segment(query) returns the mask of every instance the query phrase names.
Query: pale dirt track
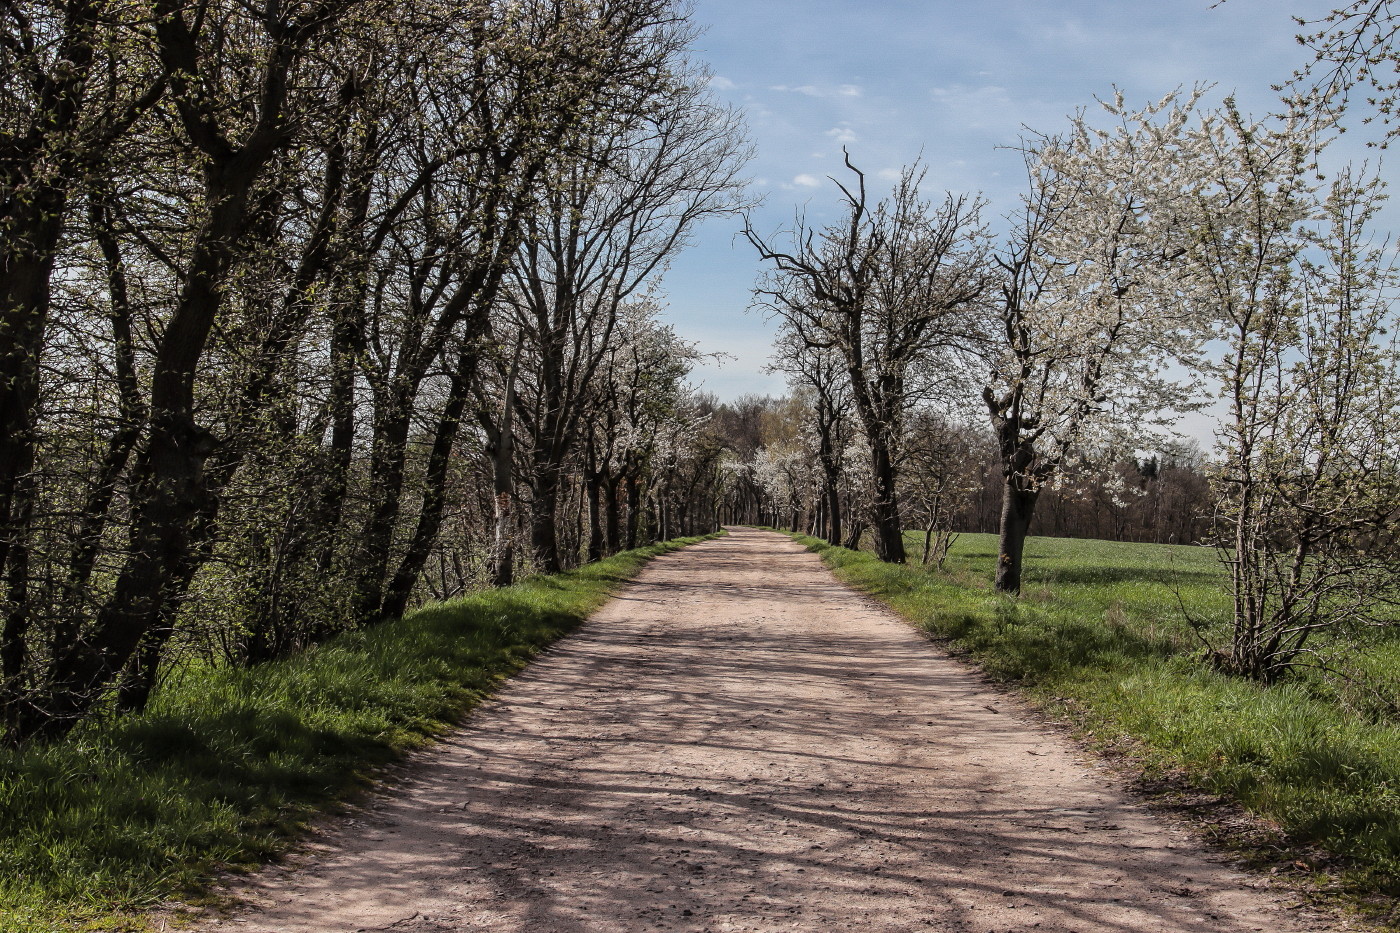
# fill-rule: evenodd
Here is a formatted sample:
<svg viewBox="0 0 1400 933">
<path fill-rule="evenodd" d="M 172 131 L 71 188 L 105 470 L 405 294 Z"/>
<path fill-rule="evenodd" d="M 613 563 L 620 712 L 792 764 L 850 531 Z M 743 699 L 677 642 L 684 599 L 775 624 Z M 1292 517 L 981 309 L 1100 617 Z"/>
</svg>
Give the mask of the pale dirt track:
<svg viewBox="0 0 1400 933">
<path fill-rule="evenodd" d="M 476 713 L 462 731 L 416 764 L 403 786 L 325 833 L 292 871 L 266 871 L 240 892 L 248 905 L 203 929 L 255 933 L 502 931 L 934 931 L 1070 933 L 1158 931 L 1299 933 L 1333 928 L 1285 903 L 1134 802 L 1075 748 L 867 599 L 838 584 L 816 557 L 779 535 L 739 529 L 730 535 L 660 558 L 577 634 L 563 641 Z"/>
</svg>

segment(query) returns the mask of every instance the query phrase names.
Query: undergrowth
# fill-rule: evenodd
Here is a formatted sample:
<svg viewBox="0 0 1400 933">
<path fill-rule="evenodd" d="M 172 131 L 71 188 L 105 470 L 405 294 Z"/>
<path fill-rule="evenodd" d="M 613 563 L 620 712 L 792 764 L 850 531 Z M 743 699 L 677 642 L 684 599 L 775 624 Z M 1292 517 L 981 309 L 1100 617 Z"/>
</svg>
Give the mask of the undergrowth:
<svg viewBox="0 0 1400 933">
<path fill-rule="evenodd" d="M 92 724 L 59 743 L 0 751 L 0 929 L 8 933 L 145 930 L 142 912 L 169 899 L 197 897 L 217 870 L 263 863 L 285 849 L 305 820 L 372 783 L 379 768 L 455 726 L 466 712 L 544 647 L 576 627 L 650 558 L 702 539 L 692 537 L 630 551 L 565 574 L 530 578 L 514 586 L 423 608 L 404 618 L 339 636 L 306 653 L 247 669 L 189 671 L 154 696 L 147 712 Z"/>
<path fill-rule="evenodd" d="M 797 539 L 821 555 L 843 580 L 880 599 L 927 633 L 950 642 L 997 679 L 1018 686 L 1043 708 L 1072 720 L 1099 744 L 1130 753 L 1148 777 L 1229 799 L 1278 826 L 1285 863 L 1317 886 L 1394 917 L 1394 896 L 1400 893 L 1400 734 L 1391 699 L 1373 703 L 1376 689 L 1360 690 L 1344 679 L 1308 671 L 1272 687 L 1216 673 L 1203 660 L 1200 644 L 1184 621 L 1183 608 L 1195 617 L 1225 619 L 1229 604 L 1221 568 L 1212 551 L 1198 547 L 1037 538 L 1029 542 L 1023 596 L 1018 599 L 996 594 L 990 586 L 997 548 L 994 535 L 961 535 L 942 572 L 915 565 L 886 565 L 868 553 L 855 552 L 800 535 Z M 1352 652 L 1349 664 L 1385 689 L 1384 676 L 1400 669 L 1400 646 L 1393 635 L 1378 635 Z"/>
</svg>

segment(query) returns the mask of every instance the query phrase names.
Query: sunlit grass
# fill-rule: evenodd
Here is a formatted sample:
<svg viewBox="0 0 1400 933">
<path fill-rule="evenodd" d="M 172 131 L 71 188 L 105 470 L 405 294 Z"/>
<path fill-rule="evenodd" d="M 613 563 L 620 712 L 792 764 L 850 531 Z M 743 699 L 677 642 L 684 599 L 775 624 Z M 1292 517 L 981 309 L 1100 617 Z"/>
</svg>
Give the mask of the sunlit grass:
<svg viewBox="0 0 1400 933">
<path fill-rule="evenodd" d="M 301 822 L 371 782 L 378 768 L 451 728 L 502 680 L 552 641 L 572 630 L 651 557 L 701 539 L 685 539 L 628 552 L 559 576 L 531 578 L 515 586 L 424 608 L 401 620 L 344 635 L 306 653 L 246 670 L 198 671 L 156 695 L 147 713 L 91 726 L 61 743 L 19 751 L 0 749 L 0 929 L 7 933 L 144 929 L 140 912 L 174 896 L 191 896 L 221 867 L 256 864 L 284 849 Z"/>
<path fill-rule="evenodd" d="M 1040 704 L 1072 719 L 1098 740 L 1132 752 L 1149 775 L 1170 774 L 1203 791 L 1228 796 L 1279 827 L 1291 843 L 1340 855 L 1339 874 L 1354 893 L 1400 893 L 1400 732 L 1391 705 L 1400 648 L 1393 636 L 1379 633 L 1335 662 L 1359 676 L 1355 682 L 1309 671 L 1271 688 L 1219 674 L 1204 663 L 1201 643 L 1185 620 L 1186 614 L 1220 626 L 1228 616 L 1229 600 L 1224 571 L 1208 548 L 1035 538 L 1028 543 L 1023 596 L 1013 600 L 990 589 L 997 545 L 994 535 L 960 535 L 943 570 L 882 564 L 873 557 L 801 537 L 849 582 L 881 599 L 928 633 L 946 639 L 999 679 L 1018 685 Z"/>
</svg>

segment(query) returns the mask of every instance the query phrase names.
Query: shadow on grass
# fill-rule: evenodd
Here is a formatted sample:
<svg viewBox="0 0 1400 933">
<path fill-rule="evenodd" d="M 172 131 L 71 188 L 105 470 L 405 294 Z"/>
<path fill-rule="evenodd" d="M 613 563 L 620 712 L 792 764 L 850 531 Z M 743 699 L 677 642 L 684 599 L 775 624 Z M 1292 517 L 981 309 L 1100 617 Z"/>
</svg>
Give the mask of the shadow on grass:
<svg viewBox="0 0 1400 933">
<path fill-rule="evenodd" d="M 1189 569 L 1134 567 L 1082 567 L 1078 568 L 1060 568 L 1027 575 L 1031 581 L 1053 584 L 1090 585 L 1110 585 L 1122 583 L 1148 583 L 1161 585 L 1168 588 L 1214 586 L 1219 583 L 1219 571 Z"/>
</svg>

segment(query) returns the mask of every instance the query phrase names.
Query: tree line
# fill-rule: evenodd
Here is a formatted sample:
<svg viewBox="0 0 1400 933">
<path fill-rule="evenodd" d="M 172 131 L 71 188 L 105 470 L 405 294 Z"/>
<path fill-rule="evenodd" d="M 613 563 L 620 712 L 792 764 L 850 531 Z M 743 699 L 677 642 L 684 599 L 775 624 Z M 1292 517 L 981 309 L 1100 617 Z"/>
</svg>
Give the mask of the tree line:
<svg viewBox="0 0 1400 933">
<path fill-rule="evenodd" d="M 10 740 L 61 736 L 95 711 L 141 708 L 161 675 L 177 663 L 256 664 L 350 628 L 401 614 L 421 594 L 447 597 L 483 582 L 507 583 L 520 565 L 551 571 L 658 536 L 713 528 L 713 462 L 688 429 L 702 415 L 684 379 L 697 353 L 659 321 L 655 279 L 701 219 L 739 209 L 746 149 L 739 117 L 709 97 L 706 73 L 687 52 L 695 31 L 683 6 L 670 0 L 259 0 L 39 0 L 0 7 L 0 581 L 0 722 Z"/>
<path fill-rule="evenodd" d="M 1029 135 L 1022 142 L 1026 186 L 1018 207 L 993 228 L 975 194 L 924 195 L 926 167 L 908 166 L 888 194 L 877 199 L 848 153 L 844 175 L 832 179 L 842 206 L 836 221 L 815 227 L 802 215 L 777 235 L 745 230 L 766 267 L 755 300 L 781 328 L 775 368 L 787 374 L 806 415 L 805 435 L 790 454 L 770 445 L 753 466 L 775 516 L 799 516 L 831 543 L 857 544 L 866 529 L 881 560 L 903 563 L 910 520 L 924 528 L 923 559 L 941 554 L 955 527 L 971 527 L 964 499 L 988 483 L 980 450 L 993 449 L 999 488 L 997 591 L 1018 594 L 1031 520 L 1053 503 L 1063 513 L 1064 491 L 1090 462 L 1101 464 L 1094 484 L 1110 515 L 1147 485 L 1116 469 L 1114 451 L 1154 450 L 1179 416 L 1217 402 L 1216 456 L 1197 473 L 1178 529 L 1219 549 L 1234 599 L 1233 620 L 1225 636 L 1207 620 L 1191 620 L 1220 668 L 1266 681 L 1312 659 L 1320 637 L 1394 622 L 1400 554 L 1395 533 L 1400 487 L 1400 372 L 1393 252 L 1371 230 L 1385 186 L 1365 169 L 1344 168 L 1324 180 L 1317 161 L 1332 125 L 1303 99 L 1285 117 L 1251 120 L 1230 100 L 1211 108 L 1201 87 L 1134 109 L 1119 95 L 1073 117 L 1064 133 Z"/>
<path fill-rule="evenodd" d="M 745 211 L 743 121 L 709 96 L 707 72 L 689 56 L 696 29 L 678 0 L 18 0 L 0 7 L 0 727 L 10 742 L 62 737 L 89 716 L 142 708 L 161 678 L 182 665 L 254 665 L 476 586 L 508 584 L 522 570 L 555 571 L 654 539 L 712 530 L 725 520 L 785 523 L 904 562 L 906 525 L 924 531 L 921 559 L 937 563 L 957 530 L 998 528 L 997 590 L 1017 592 L 1030 522 L 1068 533 L 1217 542 L 1233 583 L 1235 625 L 1213 648 L 1222 667 L 1268 680 L 1305 654 L 1316 631 L 1384 620 L 1376 608 L 1395 593 L 1396 370 L 1389 258 L 1369 234 L 1382 187 L 1360 170 L 1319 184 L 1313 156 L 1349 79 L 1344 71 L 1286 120 L 1253 121 L 1193 90 L 1135 110 L 1119 97 L 1060 132 L 1024 139 L 1025 195 L 996 228 L 976 194 L 927 195 L 926 166 L 912 165 L 882 198 L 848 156 L 837 223 L 745 232 L 765 266 L 756 302 L 781 324 L 774 364 L 791 382 L 787 401 L 719 403 L 686 383 L 699 352 L 662 323 L 659 275 L 703 219 Z M 1150 432 L 1190 406 L 1208 384 L 1225 407 L 1221 456 L 1208 462 L 1164 448 Z M 1347 29 L 1384 33 L 1388 6 L 1339 13 L 1311 38 L 1320 56 L 1348 48 Z"/>
<path fill-rule="evenodd" d="M 799 391 L 783 397 L 747 396 L 716 406 L 711 420 L 730 466 L 731 483 L 722 502 L 724 523 L 770 525 L 819 537 L 837 536 L 841 545 L 856 550 L 870 545 L 866 453 L 857 437 L 843 441 L 834 503 L 829 495 L 812 395 Z M 1158 453 L 1083 450 L 1071 457 L 1053 483 L 1040 490 L 1035 528 L 1040 535 L 1151 543 L 1198 544 L 1208 539 L 1212 525 L 1211 461 L 1193 442 L 1170 442 Z M 898 493 L 904 530 L 922 533 L 925 545 L 905 557 L 926 564 L 939 564 L 951 540 L 961 533 L 998 533 L 1001 515 L 1003 476 L 995 438 L 985 425 L 953 421 L 926 410 L 911 416 L 905 432 Z"/>
</svg>

